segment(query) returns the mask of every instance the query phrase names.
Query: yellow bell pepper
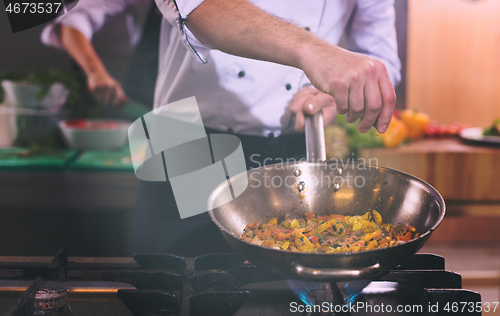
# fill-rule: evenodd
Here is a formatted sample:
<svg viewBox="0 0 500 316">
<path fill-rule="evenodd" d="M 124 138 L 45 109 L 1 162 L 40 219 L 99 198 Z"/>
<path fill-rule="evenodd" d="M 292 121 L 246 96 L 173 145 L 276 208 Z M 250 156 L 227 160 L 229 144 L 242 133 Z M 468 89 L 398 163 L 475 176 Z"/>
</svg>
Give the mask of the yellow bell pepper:
<svg viewBox="0 0 500 316">
<path fill-rule="evenodd" d="M 278 218 L 276 217 L 271 219 L 270 219 L 268 223 L 269 224 L 273 225 L 277 225 L 277 220 Z"/>
<path fill-rule="evenodd" d="M 382 234 L 382 231 L 380 230 L 375 230 L 374 232 L 366 234 L 363 239 L 364 241 L 368 241 Z"/>
<path fill-rule="evenodd" d="M 380 225 L 382 222 L 382 217 L 380 213 L 375 210 L 372 210 L 373 218 L 373 219 L 376 223 Z"/>
<path fill-rule="evenodd" d="M 289 227 L 292 229 L 300 224 L 299 223 L 297 220 L 298 219 L 292 219 L 294 220 L 290 221 Z"/>
<path fill-rule="evenodd" d="M 369 242 L 365 249 L 366 250 L 374 249 L 374 248 L 378 246 L 378 245 L 377 241 L 373 241 L 375 240 L 371 241 L 370 244 Z"/>
<path fill-rule="evenodd" d="M 403 111 L 401 115 L 401 119 L 408 128 L 410 133 L 408 135 L 410 139 L 417 139 L 421 137 L 425 134 L 425 130 L 428 126 L 430 124 L 430 120 L 428 115 L 408 109 Z"/>
<path fill-rule="evenodd" d="M 281 249 L 286 250 L 289 248 L 289 241 L 286 241 L 281 247 Z"/>
<path fill-rule="evenodd" d="M 401 143 L 407 138 L 409 134 L 409 130 L 405 123 L 393 116 L 392 120 L 384 134 L 378 134 L 382 139 L 384 146 L 388 148 L 395 147 Z"/>
<path fill-rule="evenodd" d="M 314 246 L 309 239 L 300 232 L 299 231 L 295 231 L 295 243 L 298 249 L 302 251 L 312 251 L 316 248 Z M 303 243 L 302 245 L 298 245 L 301 243 Z"/>
<path fill-rule="evenodd" d="M 306 234 L 308 237 L 317 235 L 317 234 L 322 232 L 336 224 L 337 220 L 330 220 L 320 225 L 316 228 L 310 231 L 310 232 Z"/>
</svg>

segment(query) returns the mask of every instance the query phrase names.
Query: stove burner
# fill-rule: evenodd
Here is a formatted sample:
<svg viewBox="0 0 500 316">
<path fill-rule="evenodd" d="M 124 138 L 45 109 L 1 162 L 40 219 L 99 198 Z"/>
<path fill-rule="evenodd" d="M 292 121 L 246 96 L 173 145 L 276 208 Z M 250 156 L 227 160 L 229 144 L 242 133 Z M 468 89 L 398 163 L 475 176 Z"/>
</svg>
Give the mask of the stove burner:
<svg viewBox="0 0 500 316">
<path fill-rule="evenodd" d="M 221 316 L 240 315 L 288 315 L 294 305 L 302 315 L 349 315 L 350 311 L 309 311 L 303 308 L 310 305 L 318 306 L 322 302 L 333 302 L 328 306 L 341 307 L 351 304 L 366 306 L 354 315 L 446 315 L 445 306 L 454 302 L 467 302 L 480 305 L 481 298 L 478 293 L 462 289 L 461 278 L 458 274 L 445 270 L 444 257 L 428 254 L 417 254 L 366 286 L 369 280 L 361 280 L 342 283 L 328 283 L 306 282 L 292 292 L 282 277 L 253 265 L 237 254 L 207 254 L 194 259 L 165 254 L 136 254 L 136 263 L 127 258 L 122 259 L 112 258 L 69 258 L 63 249 L 51 262 L 49 258 L 21 257 L 13 263 L 12 258 L 0 256 L 0 290 L 3 281 L 4 289 L 0 296 L 0 315 L 19 316 L 72 316 L 70 304 L 76 315 L 143 316 L 153 315 L 200 316 L 214 315 Z M 115 282 L 119 284 L 128 283 L 116 293 L 106 292 L 91 293 L 74 291 L 77 283 L 102 285 Z M 379 313 L 375 308 L 383 306 L 422 306 L 426 310 L 396 313 L 387 311 Z M 16 290 L 4 290 L 8 286 L 26 286 L 26 281 L 36 279 L 17 300 Z M 297 290 L 302 294 L 305 302 L 295 296 Z M 428 306 L 439 306 L 439 310 L 428 311 Z M 467 315 L 481 315 L 477 310 Z"/>
<path fill-rule="evenodd" d="M 333 296 L 332 291 L 328 288 L 324 289 L 317 289 L 309 291 L 306 295 L 308 301 L 312 302 L 313 305 L 320 305 L 325 302 L 329 303 L 334 301 L 333 300 Z"/>
<path fill-rule="evenodd" d="M 51 289 L 39 289 L 36 293 L 35 297 L 34 306 L 35 311 L 45 311 L 56 310 L 64 307 L 68 304 L 67 301 L 67 290 L 62 288 L 53 288 Z"/>
</svg>

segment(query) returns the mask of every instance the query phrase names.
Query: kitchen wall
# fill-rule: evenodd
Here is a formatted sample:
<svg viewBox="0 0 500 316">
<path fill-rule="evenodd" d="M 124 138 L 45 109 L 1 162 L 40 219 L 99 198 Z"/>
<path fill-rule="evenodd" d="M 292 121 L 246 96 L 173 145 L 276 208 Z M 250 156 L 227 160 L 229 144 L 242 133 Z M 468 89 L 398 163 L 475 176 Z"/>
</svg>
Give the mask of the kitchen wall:
<svg viewBox="0 0 500 316">
<path fill-rule="evenodd" d="M 408 75 L 407 106 L 429 114 L 435 120 L 445 123 L 457 122 L 474 126 L 483 126 L 490 125 L 495 117 L 500 117 L 500 0 L 483 0 L 479 1 L 463 0 L 410 0 L 408 14 Z"/>
</svg>

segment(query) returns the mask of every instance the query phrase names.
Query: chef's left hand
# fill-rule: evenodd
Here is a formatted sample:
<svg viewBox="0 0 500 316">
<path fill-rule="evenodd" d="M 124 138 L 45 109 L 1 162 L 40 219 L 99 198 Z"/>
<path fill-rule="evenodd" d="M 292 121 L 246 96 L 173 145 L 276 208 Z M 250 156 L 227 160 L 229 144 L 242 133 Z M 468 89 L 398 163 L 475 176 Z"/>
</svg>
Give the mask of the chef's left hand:
<svg viewBox="0 0 500 316">
<path fill-rule="evenodd" d="M 323 93 L 311 86 L 307 87 L 304 87 L 294 94 L 289 109 L 291 113 L 295 115 L 295 130 L 300 132 L 304 131 L 305 121 L 305 115 L 311 115 L 322 110 L 323 112 L 323 117 L 324 125 L 327 126 L 333 119 L 337 113 L 335 101 L 333 97 L 327 94 Z"/>
</svg>

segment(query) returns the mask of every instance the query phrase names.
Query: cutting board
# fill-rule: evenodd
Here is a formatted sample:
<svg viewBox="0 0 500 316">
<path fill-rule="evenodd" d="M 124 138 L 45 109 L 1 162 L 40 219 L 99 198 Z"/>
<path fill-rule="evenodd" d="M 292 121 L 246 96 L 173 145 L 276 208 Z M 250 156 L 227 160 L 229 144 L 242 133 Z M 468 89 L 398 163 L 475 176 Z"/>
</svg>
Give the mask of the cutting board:
<svg viewBox="0 0 500 316">
<path fill-rule="evenodd" d="M 115 151 L 104 150 L 98 151 L 87 151 L 82 153 L 70 166 L 70 170 L 75 171 L 119 171 L 132 172 L 134 171 L 132 161 L 130 155 L 130 151 L 128 145 L 122 149 Z"/>
<path fill-rule="evenodd" d="M 47 171 L 58 170 L 65 170 L 70 162 L 77 154 L 77 152 L 73 150 L 57 150 L 43 153 L 30 151 L 29 149 L 12 147 L 14 148 L 8 148 L 0 149 L 0 170 L 43 170 Z"/>
</svg>

